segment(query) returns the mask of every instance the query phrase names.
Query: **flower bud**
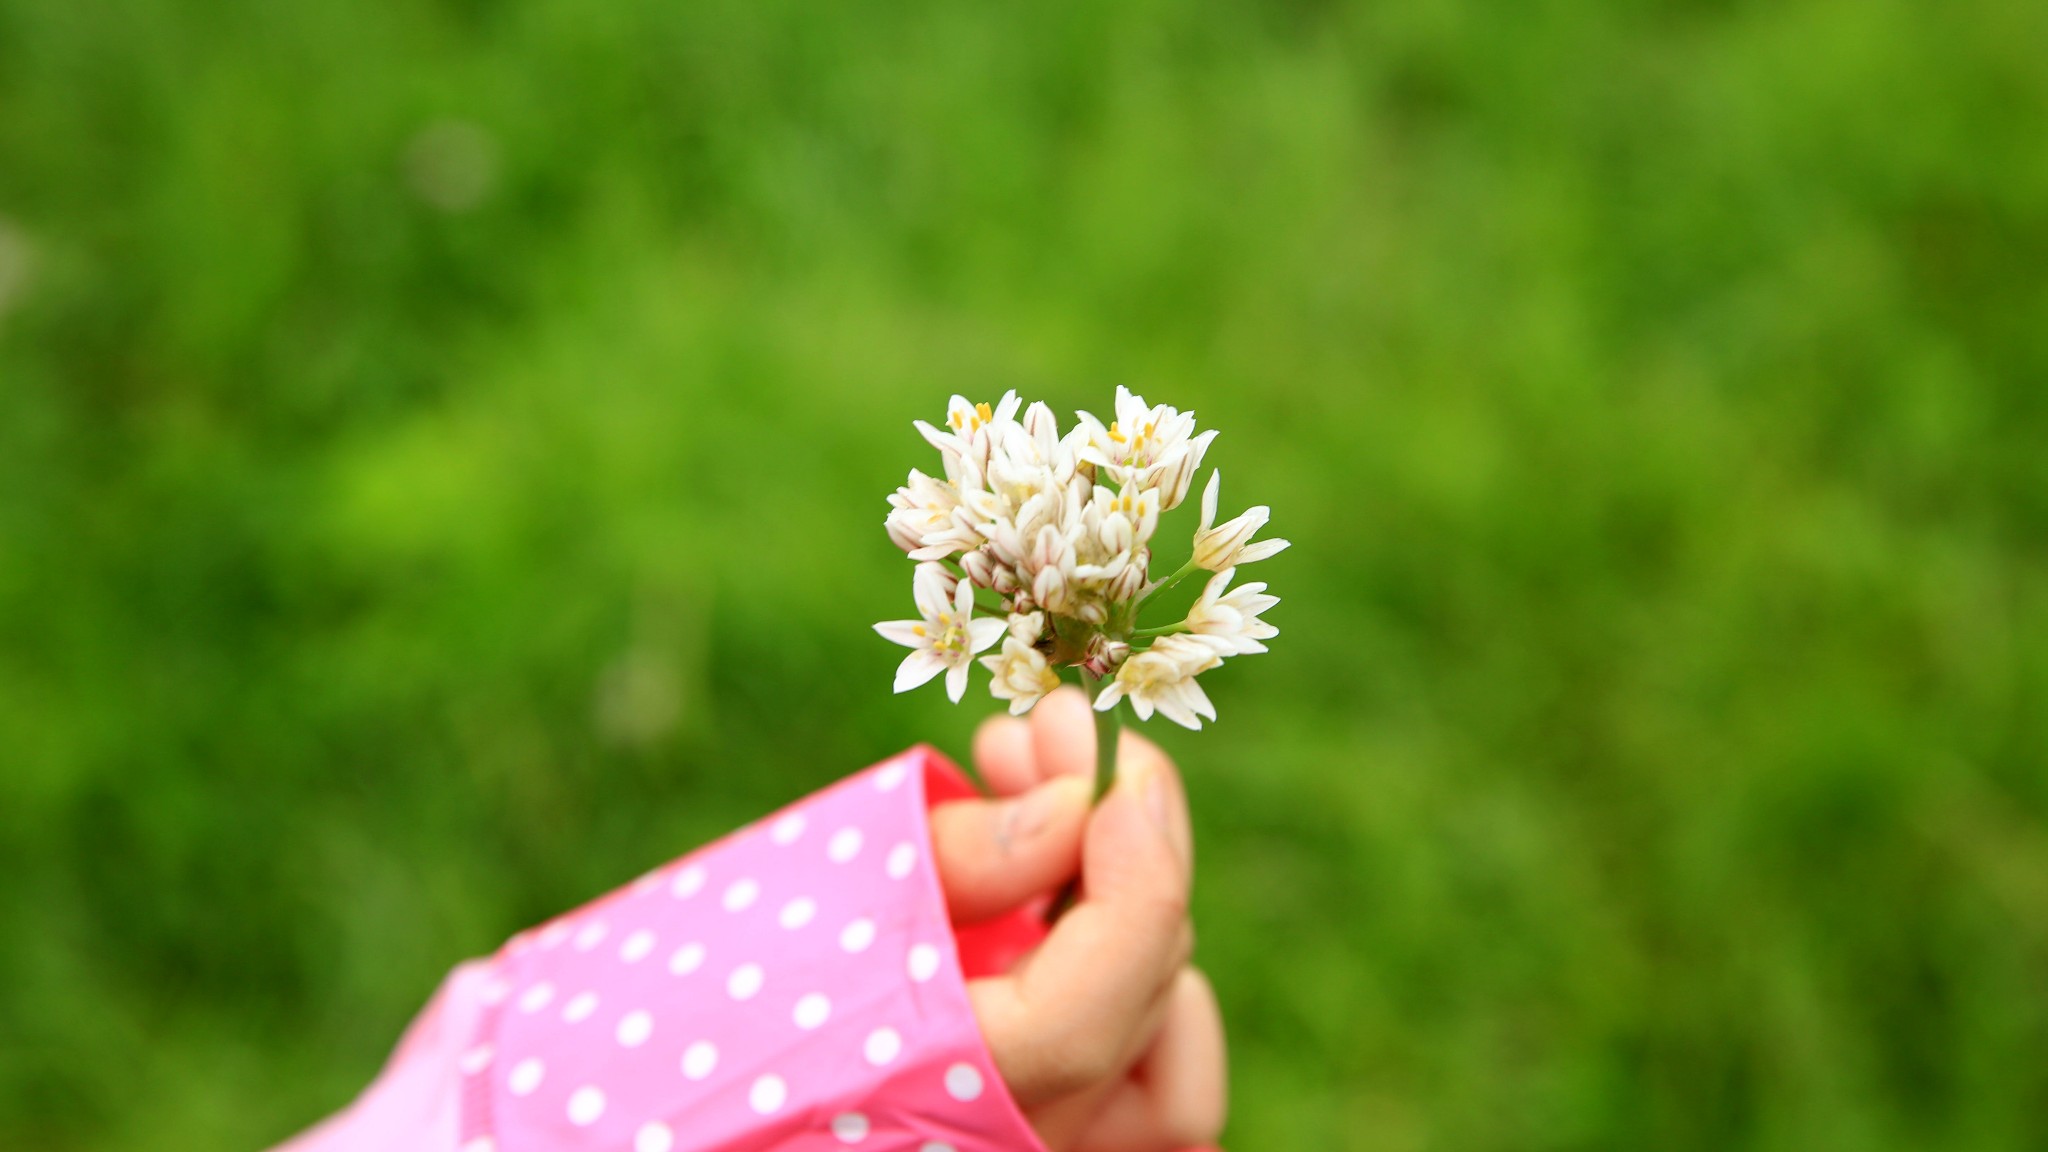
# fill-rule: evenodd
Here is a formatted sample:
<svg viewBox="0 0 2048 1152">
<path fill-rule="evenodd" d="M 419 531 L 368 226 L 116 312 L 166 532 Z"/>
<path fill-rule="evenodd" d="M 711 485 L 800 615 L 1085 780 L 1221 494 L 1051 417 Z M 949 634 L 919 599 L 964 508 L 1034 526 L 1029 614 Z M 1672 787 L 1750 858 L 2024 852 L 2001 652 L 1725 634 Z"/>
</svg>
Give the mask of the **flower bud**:
<svg viewBox="0 0 2048 1152">
<path fill-rule="evenodd" d="M 1131 649 L 1129 643 L 1119 640 L 1113 640 L 1097 632 L 1090 640 L 1087 654 L 1081 666 L 1097 678 L 1107 678 L 1129 657 Z"/>
<path fill-rule="evenodd" d="M 990 588 L 995 587 L 997 567 L 986 550 L 982 549 L 967 553 L 960 558 L 962 569 L 970 580 L 979 587 Z"/>
</svg>

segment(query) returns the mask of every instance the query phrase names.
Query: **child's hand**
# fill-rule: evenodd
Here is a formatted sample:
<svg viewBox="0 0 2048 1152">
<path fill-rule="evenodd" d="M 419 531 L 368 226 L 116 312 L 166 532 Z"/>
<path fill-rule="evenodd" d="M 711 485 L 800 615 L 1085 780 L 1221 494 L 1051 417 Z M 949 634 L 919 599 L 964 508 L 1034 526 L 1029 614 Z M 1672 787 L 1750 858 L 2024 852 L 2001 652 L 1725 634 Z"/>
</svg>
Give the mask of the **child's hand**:
<svg viewBox="0 0 2048 1152">
<path fill-rule="evenodd" d="M 942 804 L 932 815 L 937 864 L 950 907 L 960 921 L 979 920 L 1056 891 L 1078 872 L 1083 894 L 1039 948 L 1004 975 L 969 984 L 976 1014 L 999 1069 L 1040 1135 L 1053 1152 L 1174 1152 L 1216 1140 L 1226 1109 L 1225 1043 L 1218 1009 L 1205 978 L 1188 963 L 1194 940 L 1186 909 L 1192 874 L 1192 841 L 1184 794 L 1174 766 L 1154 744 L 1128 731 L 1121 738 L 1117 786 L 1091 814 L 1088 807 L 1095 757 L 1092 717 L 1081 693 L 1064 688 L 1039 703 L 1029 723 L 1001 717 L 985 724 L 975 740 L 976 765 L 1002 799 Z"/>
</svg>

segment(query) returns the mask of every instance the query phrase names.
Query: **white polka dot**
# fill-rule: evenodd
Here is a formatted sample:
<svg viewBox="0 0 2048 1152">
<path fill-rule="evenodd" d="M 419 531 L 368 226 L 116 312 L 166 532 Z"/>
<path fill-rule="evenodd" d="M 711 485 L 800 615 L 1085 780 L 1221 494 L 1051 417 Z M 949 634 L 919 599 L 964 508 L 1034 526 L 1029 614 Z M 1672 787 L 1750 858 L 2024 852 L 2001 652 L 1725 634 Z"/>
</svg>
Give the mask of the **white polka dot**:
<svg viewBox="0 0 2048 1152">
<path fill-rule="evenodd" d="M 700 943 L 692 942 L 681 947 L 671 956 L 668 967 L 672 974 L 680 976 L 687 975 L 698 969 L 703 963 L 706 953 L 705 947 Z"/>
<path fill-rule="evenodd" d="M 866 1116 L 856 1111 L 838 1115 L 832 1122 L 832 1132 L 839 1141 L 846 1144 L 856 1144 L 865 1139 L 869 1132 L 869 1122 Z"/>
<path fill-rule="evenodd" d="M 964 1102 L 974 1101 L 982 1095 L 985 1083 L 981 1074 L 973 1065 L 962 1063 L 951 1065 L 945 1074 L 944 1082 L 947 1093 L 955 1099 Z"/>
<path fill-rule="evenodd" d="M 478 993 L 479 1002 L 487 1006 L 495 1006 L 503 1002 L 509 994 L 510 988 L 509 982 L 499 977 L 492 977 L 481 986 Z"/>
<path fill-rule="evenodd" d="M 651 931 L 643 929 L 633 933 L 622 943 L 619 953 L 620 959 L 627 963 L 637 963 L 651 953 L 656 943 L 656 938 Z"/>
<path fill-rule="evenodd" d="M 632 891 L 637 894 L 643 894 L 659 886 L 665 878 L 665 873 L 658 869 L 641 876 L 632 884 Z"/>
<path fill-rule="evenodd" d="M 875 785 L 880 791 L 887 792 L 892 791 L 901 785 L 907 777 L 908 769 L 903 763 L 895 762 L 882 767 L 875 773 Z"/>
<path fill-rule="evenodd" d="M 570 928 L 567 922 L 558 920 L 547 925 L 540 931 L 537 942 L 540 947 L 550 949 L 558 946 L 566 940 L 570 932 Z"/>
<path fill-rule="evenodd" d="M 907 959 L 907 971 L 912 980 L 919 983 L 927 982 L 938 972 L 941 962 L 941 955 L 937 948 L 928 944 L 919 944 L 910 948 Z"/>
<path fill-rule="evenodd" d="M 758 1115 L 770 1115 L 781 1109 L 787 1099 L 787 1086 L 780 1077 L 770 1074 L 759 1077 L 753 1084 L 749 1094 L 749 1104 Z"/>
<path fill-rule="evenodd" d="M 955 1148 L 948 1143 L 937 1141 L 932 1141 L 924 1144 L 920 1147 L 920 1152 L 956 1152 Z"/>
<path fill-rule="evenodd" d="M 901 1039 L 898 1033 L 892 1029 L 886 1027 L 877 1029 L 867 1037 L 864 1047 L 864 1056 L 871 1065 L 880 1066 L 888 1064 L 899 1055 L 901 1048 Z"/>
<path fill-rule="evenodd" d="M 672 1130 L 667 1126 L 659 1122 L 650 1122 L 641 1127 L 635 1137 L 634 1152 L 671 1152 L 674 1143 Z"/>
<path fill-rule="evenodd" d="M 799 897 L 786 904 L 779 913 L 779 922 L 785 929 L 796 930 L 808 924 L 815 916 L 817 909 L 816 902 L 807 897 Z"/>
<path fill-rule="evenodd" d="M 752 905 L 758 897 L 760 890 L 759 883 L 750 878 L 744 878 L 735 882 L 726 889 L 723 898 L 723 905 L 726 910 L 734 912 L 742 911 Z"/>
<path fill-rule="evenodd" d="M 733 1000 L 742 1001 L 750 999 L 760 991 L 764 983 L 764 973 L 759 965 L 750 963 L 736 968 L 729 976 L 726 989 Z"/>
<path fill-rule="evenodd" d="M 551 1002 L 554 996 L 554 987 L 550 984 L 544 982 L 530 987 L 519 997 L 518 1006 L 523 1013 L 531 1014 L 539 1012 Z"/>
<path fill-rule="evenodd" d="M 863 835 L 859 829 L 851 826 L 841 829 L 832 836 L 827 847 L 828 858 L 836 863 L 846 864 L 858 855 L 863 843 Z"/>
<path fill-rule="evenodd" d="M 517 933 L 507 941 L 505 947 L 507 951 L 515 955 L 520 954 L 528 950 L 533 946 L 535 934 L 533 930 L 529 929 Z"/>
<path fill-rule="evenodd" d="M 801 837 L 806 827 L 807 821 L 803 813 L 790 813 L 777 820 L 771 829 L 771 838 L 776 845 L 788 846 Z"/>
<path fill-rule="evenodd" d="M 702 865 L 692 864 L 678 871 L 670 887 L 671 894 L 678 899 L 686 899 L 694 895 L 704 887 L 707 879 L 706 869 Z"/>
<path fill-rule="evenodd" d="M 600 944 L 608 932 L 608 926 L 602 921 L 593 921 L 581 929 L 577 934 L 574 941 L 574 947 L 581 951 L 590 951 Z"/>
<path fill-rule="evenodd" d="M 682 1071 L 686 1078 L 695 1081 L 701 1081 L 710 1075 L 716 1067 L 718 1059 L 718 1052 L 714 1044 L 707 1041 L 699 1041 L 689 1046 L 682 1059 Z"/>
<path fill-rule="evenodd" d="M 574 1091 L 569 1100 L 567 1110 L 569 1119 L 578 1126 L 588 1126 L 596 1122 L 605 1111 L 606 1101 L 602 1091 L 595 1087 L 586 1086 Z"/>
<path fill-rule="evenodd" d="M 622 1046 L 630 1048 L 638 1047 L 646 1042 L 653 1030 L 653 1020 L 647 1011 L 634 1011 L 621 1019 L 616 1030 L 616 1039 Z"/>
<path fill-rule="evenodd" d="M 886 861 L 886 871 L 891 878 L 902 879 L 908 876 L 915 867 L 917 856 L 914 846 L 907 842 L 903 842 L 891 849 Z"/>
<path fill-rule="evenodd" d="M 490 1136 L 478 1136 L 462 1145 L 459 1152 L 495 1152 L 496 1146 L 495 1142 Z"/>
<path fill-rule="evenodd" d="M 829 999 L 822 994 L 812 993 L 801 998 L 794 1007 L 793 1020 L 800 1029 L 813 1030 L 823 1025 L 829 1017 L 831 1008 Z"/>
<path fill-rule="evenodd" d="M 541 1061 L 535 1058 L 527 1058 L 514 1067 L 508 1077 L 507 1085 L 510 1092 L 518 1096 L 528 1096 L 538 1088 L 545 1075 L 545 1068 Z"/>
<path fill-rule="evenodd" d="M 873 942 L 876 936 L 876 928 L 873 921 L 863 918 L 850 922 L 840 934 L 840 944 L 843 950 L 849 953 L 859 953 L 867 949 Z"/>
<path fill-rule="evenodd" d="M 461 1059 L 460 1066 L 465 1074 L 474 1075 L 483 1071 L 490 1065 L 494 1056 L 494 1048 L 488 1044 L 481 1044 L 468 1050 Z"/>
<path fill-rule="evenodd" d="M 594 1013 L 599 1003 L 599 997 L 593 992 L 585 991 L 572 998 L 565 1006 L 562 1012 L 562 1018 L 565 1022 L 574 1023 L 581 1022 Z"/>
</svg>

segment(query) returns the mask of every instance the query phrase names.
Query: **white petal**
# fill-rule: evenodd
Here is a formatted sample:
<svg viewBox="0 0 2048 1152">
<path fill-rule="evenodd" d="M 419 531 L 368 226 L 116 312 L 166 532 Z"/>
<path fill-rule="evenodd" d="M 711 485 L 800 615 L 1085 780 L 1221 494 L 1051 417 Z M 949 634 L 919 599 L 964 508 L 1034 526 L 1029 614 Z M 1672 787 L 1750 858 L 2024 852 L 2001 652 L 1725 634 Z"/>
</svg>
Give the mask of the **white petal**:
<svg viewBox="0 0 2048 1152">
<path fill-rule="evenodd" d="M 914 648 L 924 648 L 927 643 L 927 637 L 918 633 L 925 627 L 922 621 L 889 621 L 876 623 L 873 627 L 880 635 L 894 643 Z"/>
<path fill-rule="evenodd" d="M 958 581 L 954 590 L 953 605 L 956 616 L 964 619 L 971 616 L 973 607 L 973 587 L 971 583 L 966 581 Z"/>
<path fill-rule="evenodd" d="M 1187 707 L 1183 702 L 1168 696 L 1162 696 L 1157 702 L 1158 711 L 1168 719 L 1185 728 L 1199 731 L 1202 725 L 1200 721 Z"/>
<path fill-rule="evenodd" d="M 1023 423 L 1026 431 L 1030 433 L 1041 452 L 1049 457 L 1051 450 L 1059 438 L 1057 418 L 1047 404 L 1036 401 L 1026 409 Z"/>
<path fill-rule="evenodd" d="M 969 681 L 970 666 L 967 661 L 949 666 L 947 670 L 947 693 L 952 702 L 959 703 L 963 697 Z"/>
<path fill-rule="evenodd" d="M 1120 681 L 1111 680 L 1101 691 L 1093 704 L 1096 711 L 1109 711 L 1125 694 L 1125 687 Z"/>
<path fill-rule="evenodd" d="M 914 576 L 913 586 L 914 600 L 919 610 L 928 621 L 934 620 L 951 606 L 954 578 L 940 564 L 928 562 L 919 565 Z"/>
<path fill-rule="evenodd" d="M 1261 541 L 1247 545 L 1236 558 L 1239 564 L 1250 563 L 1268 558 L 1288 548 L 1290 544 L 1289 540 L 1276 538 Z"/>
<path fill-rule="evenodd" d="M 948 455 L 959 455 L 962 449 L 959 439 L 950 433 L 944 432 L 921 420 L 913 422 L 916 429 L 933 447 Z"/>
<path fill-rule="evenodd" d="M 1220 496 L 1220 468 L 1213 471 L 1202 498 L 1200 526 L 1197 530 L 1197 534 L 1208 531 L 1214 524 Z"/>
<path fill-rule="evenodd" d="M 976 653 L 982 652 L 1004 638 L 1009 626 L 1005 620 L 992 617 L 984 617 L 971 620 L 968 625 L 969 643 L 970 651 Z"/>
<path fill-rule="evenodd" d="M 1185 637 L 1214 657 L 1219 661 L 1223 658 L 1235 654 L 1238 642 L 1235 638 L 1213 635 L 1192 634 Z"/>
<path fill-rule="evenodd" d="M 1207 583 L 1200 599 L 1204 601 L 1219 602 L 1234 576 L 1235 567 L 1221 569 Z"/>
<path fill-rule="evenodd" d="M 1135 395 L 1126 386 L 1118 385 L 1114 407 L 1118 421 L 1122 424 L 1125 435 L 1132 437 L 1150 410 L 1141 396 Z"/>
<path fill-rule="evenodd" d="M 926 683 L 946 669 L 945 663 L 928 650 L 920 649 L 909 654 L 899 666 L 894 683 L 894 691 L 898 693 L 909 691 Z"/>
</svg>

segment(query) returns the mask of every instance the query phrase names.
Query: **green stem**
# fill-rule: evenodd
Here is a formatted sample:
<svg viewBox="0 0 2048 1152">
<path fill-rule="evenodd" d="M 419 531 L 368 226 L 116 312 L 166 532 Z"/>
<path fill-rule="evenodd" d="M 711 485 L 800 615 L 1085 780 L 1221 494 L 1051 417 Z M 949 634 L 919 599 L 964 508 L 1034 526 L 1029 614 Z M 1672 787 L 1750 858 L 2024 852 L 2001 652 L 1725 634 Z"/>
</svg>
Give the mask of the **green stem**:
<svg viewBox="0 0 2048 1152">
<path fill-rule="evenodd" d="M 1097 771 L 1093 804 L 1099 804 L 1114 784 L 1116 753 L 1121 726 L 1120 715 L 1123 701 L 1119 701 L 1108 713 L 1093 713 L 1097 747 Z M 1080 876 L 1075 876 L 1056 894 L 1046 912 L 1047 926 L 1055 924 L 1078 903 L 1080 892 Z M 1081 685 L 1091 703 L 1099 691 L 1101 679 L 1076 666 Z"/>
<path fill-rule="evenodd" d="M 1163 581 L 1157 584 L 1136 602 L 1140 604 L 1154 594 L 1169 591 L 1195 573 L 1204 571 L 1191 559 Z"/>
<path fill-rule="evenodd" d="M 1184 620 L 1176 624 L 1147 629 L 1140 629 L 1130 634 L 1132 639 L 1160 637 L 1192 631 Z"/>
<path fill-rule="evenodd" d="M 1120 717 L 1122 702 L 1118 703 L 1106 712 L 1095 712 L 1094 717 L 1097 756 L 1094 803 L 1099 804 L 1114 784 L 1121 723 Z M 1100 690 L 1101 680 L 1082 667 L 1080 674 L 1083 690 L 1092 705 Z"/>
</svg>

